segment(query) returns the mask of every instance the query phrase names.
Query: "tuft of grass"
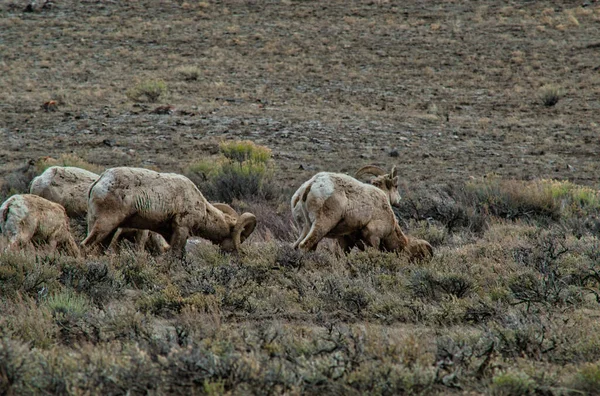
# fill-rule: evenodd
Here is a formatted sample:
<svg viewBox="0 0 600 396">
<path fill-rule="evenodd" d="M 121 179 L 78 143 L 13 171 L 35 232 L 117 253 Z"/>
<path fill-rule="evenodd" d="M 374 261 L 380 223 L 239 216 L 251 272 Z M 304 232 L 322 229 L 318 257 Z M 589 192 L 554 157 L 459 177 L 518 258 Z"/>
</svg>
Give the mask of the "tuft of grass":
<svg viewBox="0 0 600 396">
<path fill-rule="evenodd" d="M 600 363 L 596 362 L 597 363 L 590 363 L 583 365 L 579 371 L 575 375 L 573 379 L 571 384 L 572 388 L 587 394 L 593 394 L 600 389 Z"/>
<path fill-rule="evenodd" d="M 563 95 L 563 91 L 558 87 L 554 85 L 546 85 L 541 87 L 539 91 L 539 98 L 542 104 L 547 107 L 551 107 L 555 106 Z"/>
<path fill-rule="evenodd" d="M 61 316 L 77 318 L 83 317 L 88 311 L 90 307 L 89 301 L 84 297 L 75 293 L 69 288 L 48 297 L 45 303 L 55 317 L 59 317 Z"/>
<path fill-rule="evenodd" d="M 175 69 L 175 71 L 176 75 L 180 77 L 182 79 L 186 81 L 198 81 L 201 75 L 201 70 L 199 67 L 195 66 L 181 66 Z"/>
<path fill-rule="evenodd" d="M 472 204 L 484 212 L 502 218 L 508 219 L 531 218 L 541 220 L 558 220 L 560 213 L 560 207 L 554 199 L 551 191 L 541 182 L 529 182 L 518 180 L 505 180 L 493 175 L 490 175 L 484 178 L 471 180 L 466 185 L 467 194 Z"/>
<path fill-rule="evenodd" d="M 127 96 L 134 101 L 147 101 L 152 103 L 156 102 L 167 93 L 167 86 L 165 82 L 161 80 L 144 80 L 128 90 L 127 92 Z"/>
</svg>

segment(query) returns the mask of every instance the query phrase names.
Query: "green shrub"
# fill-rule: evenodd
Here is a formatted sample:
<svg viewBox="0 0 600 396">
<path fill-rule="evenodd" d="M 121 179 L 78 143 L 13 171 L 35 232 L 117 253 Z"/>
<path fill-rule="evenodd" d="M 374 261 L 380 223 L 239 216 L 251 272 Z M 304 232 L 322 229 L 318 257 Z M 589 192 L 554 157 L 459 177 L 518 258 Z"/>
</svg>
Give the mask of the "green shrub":
<svg viewBox="0 0 600 396">
<path fill-rule="evenodd" d="M 537 384 L 526 373 L 520 372 L 507 372 L 498 374 L 492 379 L 491 392 L 493 395 L 504 396 L 512 396 L 529 395 L 534 393 Z"/>
<path fill-rule="evenodd" d="M 161 80 L 146 80 L 137 84 L 129 90 L 128 89 L 127 96 L 134 101 L 142 101 L 145 99 L 146 101 L 154 103 L 158 101 L 160 97 L 165 95 L 167 91 L 167 86 L 165 82 Z"/>
<path fill-rule="evenodd" d="M 276 196 L 276 191 L 273 181 L 273 174 L 270 160 L 272 151 L 266 147 L 258 145 L 250 141 L 232 141 L 219 144 L 221 157 L 213 160 L 201 160 L 192 162 L 187 169 L 190 178 L 196 182 L 201 190 L 210 200 L 230 203 L 235 200 L 273 200 Z"/>
<path fill-rule="evenodd" d="M 582 366 L 580 370 L 576 373 L 572 381 L 571 386 L 575 389 L 584 392 L 588 394 L 593 394 L 600 390 L 600 363 L 589 363 Z"/>
<path fill-rule="evenodd" d="M 246 140 L 244 141 L 232 141 L 222 142 L 219 146 L 221 153 L 229 160 L 240 163 L 249 162 L 257 164 L 266 164 L 271 158 L 271 150 L 266 147 L 258 145 L 251 141 Z"/>
</svg>

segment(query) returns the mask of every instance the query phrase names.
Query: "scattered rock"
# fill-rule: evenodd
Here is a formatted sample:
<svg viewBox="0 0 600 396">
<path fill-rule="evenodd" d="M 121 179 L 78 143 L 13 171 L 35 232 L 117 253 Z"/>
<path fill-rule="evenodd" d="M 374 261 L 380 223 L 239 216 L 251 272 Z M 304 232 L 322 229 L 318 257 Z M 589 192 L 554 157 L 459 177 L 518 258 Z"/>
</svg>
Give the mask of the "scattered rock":
<svg viewBox="0 0 600 396">
<path fill-rule="evenodd" d="M 389 152 L 389 156 L 394 158 L 399 157 L 399 153 L 398 149 L 395 148 L 393 149 Z"/>
<path fill-rule="evenodd" d="M 169 115 L 174 113 L 175 111 L 175 107 L 171 105 L 162 105 L 164 106 L 160 106 L 154 109 L 151 113 L 156 114 L 165 115 Z"/>
<path fill-rule="evenodd" d="M 57 110 L 58 109 L 58 105 L 57 101 L 53 100 L 51 100 L 44 103 L 43 103 L 41 107 L 47 112 L 53 112 Z"/>
<path fill-rule="evenodd" d="M 109 147 L 112 147 L 116 145 L 116 140 L 114 139 L 104 139 L 103 142 L 103 144 Z"/>
</svg>

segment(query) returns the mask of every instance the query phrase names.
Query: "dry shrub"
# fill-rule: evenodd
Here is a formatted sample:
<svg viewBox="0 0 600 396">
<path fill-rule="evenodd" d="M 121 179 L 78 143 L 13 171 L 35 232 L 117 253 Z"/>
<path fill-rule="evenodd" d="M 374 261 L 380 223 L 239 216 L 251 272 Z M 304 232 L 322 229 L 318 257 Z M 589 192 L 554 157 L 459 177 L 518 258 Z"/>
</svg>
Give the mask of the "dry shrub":
<svg viewBox="0 0 600 396">
<path fill-rule="evenodd" d="M 551 107 L 555 106 L 563 95 L 564 95 L 561 89 L 556 86 L 552 85 L 546 85 L 540 88 L 539 95 L 539 99 L 543 105 L 547 107 Z"/>
<path fill-rule="evenodd" d="M 268 242 L 274 239 L 280 241 L 291 242 L 295 241 L 297 234 L 293 226 L 290 210 L 287 204 L 283 204 L 275 206 L 275 204 L 269 202 L 261 201 L 256 202 L 252 201 L 248 202 L 234 201 L 233 206 L 237 209 L 239 213 L 244 212 L 249 212 L 254 214 L 257 218 L 257 225 L 255 230 L 251 236 L 251 241 L 261 241 Z"/>
<path fill-rule="evenodd" d="M 529 182 L 517 180 L 505 180 L 495 176 L 489 176 L 484 178 L 471 180 L 466 185 L 467 198 L 473 206 L 478 207 L 484 212 L 505 219 L 516 219 L 523 218 L 536 219 L 541 221 L 558 220 L 560 213 L 560 207 L 554 199 L 551 191 L 548 190 L 542 182 Z"/>
<path fill-rule="evenodd" d="M 137 102 L 140 101 L 145 101 L 153 103 L 157 102 L 161 97 L 164 97 L 167 92 L 167 86 L 165 82 L 161 80 L 146 80 L 137 84 L 131 88 L 127 92 L 127 96 L 132 100 Z"/>
</svg>

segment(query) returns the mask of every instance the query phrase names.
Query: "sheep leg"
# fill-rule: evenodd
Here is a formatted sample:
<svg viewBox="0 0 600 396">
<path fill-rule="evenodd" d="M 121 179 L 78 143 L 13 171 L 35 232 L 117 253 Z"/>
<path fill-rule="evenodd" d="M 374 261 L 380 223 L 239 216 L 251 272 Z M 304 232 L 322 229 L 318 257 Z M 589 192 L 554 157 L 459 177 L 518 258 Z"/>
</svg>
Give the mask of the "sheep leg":
<svg viewBox="0 0 600 396">
<path fill-rule="evenodd" d="M 98 222 L 92 227 L 91 231 L 81 244 L 82 248 L 90 248 L 95 246 L 100 243 L 105 249 L 109 246 L 112 239 L 117 231 L 117 228 L 107 227 L 100 227 Z"/>
<path fill-rule="evenodd" d="M 342 207 L 336 200 L 328 200 L 323 203 L 321 208 L 317 213 L 315 220 L 312 225 L 308 234 L 299 245 L 299 248 L 305 251 L 312 251 L 316 250 L 317 245 L 338 223 L 342 216 Z"/>
<path fill-rule="evenodd" d="M 171 251 L 178 257 L 183 257 L 185 253 L 185 245 L 187 241 L 189 234 L 189 229 L 185 227 L 175 227 L 174 231 L 170 239 Z"/>
<path fill-rule="evenodd" d="M 363 246 L 361 250 L 365 250 L 366 247 L 372 247 L 378 249 L 380 248 L 380 243 L 381 241 L 379 237 L 371 230 L 370 231 L 368 225 L 362 232 L 362 237 L 361 241 Z"/>
<path fill-rule="evenodd" d="M 57 248 L 58 242 L 56 238 L 51 238 L 48 242 L 45 250 L 47 250 L 47 254 L 51 254 L 55 252 L 56 252 Z"/>
<path fill-rule="evenodd" d="M 143 252 L 147 243 L 149 239 L 149 235 L 150 231 L 148 230 L 138 230 L 135 235 L 134 239 L 135 243 L 135 248 L 138 253 L 139 253 Z"/>
<path fill-rule="evenodd" d="M 304 223 L 299 237 L 296 241 L 292 246 L 292 248 L 296 249 L 304 238 L 306 238 L 307 235 L 310 229 L 310 227 L 308 223 Z"/>
<path fill-rule="evenodd" d="M 303 211 L 299 203 L 294 207 L 293 214 L 293 218 L 295 223 L 298 228 L 302 227 L 300 234 L 298 238 L 292 246 L 293 249 L 296 249 L 304 238 L 305 238 L 308 233 L 310 229 L 310 221 L 304 210 Z"/>
<path fill-rule="evenodd" d="M 77 244 L 71 235 L 68 235 L 67 239 L 63 243 L 63 247 L 62 247 L 68 255 L 76 257 L 80 257 L 80 252 L 79 248 Z"/>
</svg>

